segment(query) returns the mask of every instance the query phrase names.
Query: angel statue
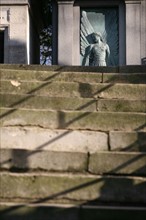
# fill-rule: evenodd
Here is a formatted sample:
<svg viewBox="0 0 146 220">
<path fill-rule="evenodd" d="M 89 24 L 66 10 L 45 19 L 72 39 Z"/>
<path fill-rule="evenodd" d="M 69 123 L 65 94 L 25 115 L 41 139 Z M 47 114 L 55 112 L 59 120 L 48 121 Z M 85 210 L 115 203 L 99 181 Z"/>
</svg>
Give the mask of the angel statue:
<svg viewBox="0 0 146 220">
<path fill-rule="evenodd" d="M 87 66 L 87 65 L 92 66 L 106 66 L 107 64 L 107 59 L 109 58 L 110 54 L 110 50 L 108 45 L 106 42 L 106 31 L 102 34 L 99 32 L 95 32 L 93 28 L 88 19 L 85 11 L 82 12 L 81 25 L 81 54 L 83 57 L 82 65 Z"/>
</svg>

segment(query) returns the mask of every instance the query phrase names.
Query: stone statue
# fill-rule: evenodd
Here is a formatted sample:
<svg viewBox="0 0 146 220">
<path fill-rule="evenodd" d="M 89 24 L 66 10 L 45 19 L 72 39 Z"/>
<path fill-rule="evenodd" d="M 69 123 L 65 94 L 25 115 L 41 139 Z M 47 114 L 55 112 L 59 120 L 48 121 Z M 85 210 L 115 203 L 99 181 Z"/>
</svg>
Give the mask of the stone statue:
<svg viewBox="0 0 146 220">
<path fill-rule="evenodd" d="M 85 11 L 82 12 L 81 25 L 81 53 L 83 57 L 82 65 L 87 66 L 87 65 L 92 66 L 105 66 L 107 65 L 106 60 L 109 58 L 110 54 L 110 50 L 108 45 L 106 42 L 106 32 L 105 30 L 103 35 L 99 32 L 95 32 L 88 19 Z"/>
</svg>

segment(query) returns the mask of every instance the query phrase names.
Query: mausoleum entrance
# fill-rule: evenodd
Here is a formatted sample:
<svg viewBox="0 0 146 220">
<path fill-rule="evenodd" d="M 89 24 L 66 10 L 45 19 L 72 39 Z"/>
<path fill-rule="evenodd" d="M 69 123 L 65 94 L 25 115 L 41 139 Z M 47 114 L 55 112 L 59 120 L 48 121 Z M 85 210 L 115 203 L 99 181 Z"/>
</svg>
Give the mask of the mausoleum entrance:
<svg viewBox="0 0 146 220">
<path fill-rule="evenodd" d="M 146 57 L 146 0 L 93 0 L 89 1 L 83 0 L 56 0 L 53 4 L 53 37 L 53 64 L 63 65 L 106 66 L 114 66 L 137 65 L 143 64 L 142 60 Z"/>
</svg>

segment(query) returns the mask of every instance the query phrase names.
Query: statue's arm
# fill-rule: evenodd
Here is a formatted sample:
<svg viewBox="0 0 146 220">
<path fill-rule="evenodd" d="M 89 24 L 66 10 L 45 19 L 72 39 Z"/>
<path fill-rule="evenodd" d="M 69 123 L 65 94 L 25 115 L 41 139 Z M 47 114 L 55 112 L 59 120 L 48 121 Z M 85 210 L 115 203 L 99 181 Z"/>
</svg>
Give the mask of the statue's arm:
<svg viewBox="0 0 146 220">
<path fill-rule="evenodd" d="M 106 45 L 106 50 L 107 58 L 109 58 L 110 54 L 110 49 L 107 43 Z"/>
<path fill-rule="evenodd" d="M 92 47 L 90 44 L 85 50 L 85 54 L 82 62 L 83 67 L 84 65 L 85 67 L 88 62 L 91 51 Z"/>
</svg>

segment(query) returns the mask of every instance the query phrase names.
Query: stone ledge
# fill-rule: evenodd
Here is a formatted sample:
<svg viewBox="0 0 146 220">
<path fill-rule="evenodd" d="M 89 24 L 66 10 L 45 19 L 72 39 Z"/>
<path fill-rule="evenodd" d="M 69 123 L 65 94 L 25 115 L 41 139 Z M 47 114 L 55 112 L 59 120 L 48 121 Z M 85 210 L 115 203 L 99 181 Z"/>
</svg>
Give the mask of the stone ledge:
<svg viewBox="0 0 146 220">
<path fill-rule="evenodd" d="M 29 1 L 28 3 L 28 0 L 1 0 L 0 3 L 0 5 L 15 5 L 13 6 L 18 5 L 28 5 Z M 4 65 L 5 65 L 5 64 L 4 63 Z"/>
<path fill-rule="evenodd" d="M 111 131 L 109 134 L 109 139 L 110 149 L 113 151 L 133 151 L 146 152 L 146 132 L 125 132 Z"/>
<path fill-rule="evenodd" d="M 34 151 L 23 149 L 18 149 L 14 148 L 12 149 L 1 149 L 0 152 L 1 156 L 0 161 L 1 169 L 29 171 L 33 170 L 40 171 L 44 170 L 45 171 L 49 171 L 72 172 L 76 172 L 83 173 L 88 171 L 93 174 L 99 174 L 97 175 L 108 174 L 133 175 L 146 176 L 146 168 L 145 164 L 146 158 L 146 153 L 137 153 L 105 152 L 91 153 L 89 159 L 89 165 L 88 162 L 88 154 L 86 153 L 76 151 L 76 152 L 55 151 L 39 150 Z"/>
<path fill-rule="evenodd" d="M 131 131 L 135 130 L 140 131 L 146 131 L 145 123 L 146 113 L 125 113 L 103 112 L 86 112 L 78 111 L 80 112 L 74 111 L 62 111 L 32 110 L 4 108 L 1 108 L 1 126 L 5 127 L 6 126 L 38 126 L 43 128 L 56 129 L 83 130 L 106 131 L 116 130 L 123 131 Z"/>
<path fill-rule="evenodd" d="M 3 94 L 0 94 L 0 107 L 7 107 L 31 109 L 62 110 L 74 110 L 90 111 L 95 112 L 93 111 L 116 112 L 141 112 L 145 113 L 146 111 L 146 100 L 138 100 L 108 99 L 97 99 L 93 98 L 67 97 L 55 97 L 41 96 L 33 95 L 5 94 L 1 93 Z"/>
<path fill-rule="evenodd" d="M 138 175 L 142 175 L 146 176 L 146 153 L 135 153 L 117 152 L 98 152 L 100 153 L 95 153 L 90 155 L 89 160 L 89 170 L 91 173 L 98 174 L 121 174 Z"/>
<path fill-rule="evenodd" d="M 107 215 L 108 216 L 108 220 L 112 220 L 116 218 L 116 219 L 121 220 L 129 218 L 132 218 L 132 220 L 144 220 L 146 217 L 146 210 L 144 207 L 140 207 L 116 206 L 107 205 L 107 203 L 104 207 L 103 205 L 99 206 L 89 205 L 87 204 L 79 206 L 75 205 L 66 205 L 56 204 L 58 205 L 50 204 L 51 205 L 45 204 L 34 204 L 36 205 L 9 203 L 1 203 L 0 210 L 1 220 L 21 220 L 19 219 L 28 220 L 37 220 L 48 219 L 48 215 L 50 220 L 89 220 L 101 219 L 99 220 L 107 219 Z"/>
<path fill-rule="evenodd" d="M 130 65 L 124 66 L 106 67 L 98 67 L 80 66 L 63 66 L 55 65 L 49 66 L 33 65 L 15 64 L 1 64 L 0 67 L 0 69 L 17 69 L 30 70 L 55 71 L 62 71 L 67 72 L 71 71 L 76 72 L 91 72 L 108 73 L 146 73 L 146 70 L 144 65 Z"/>
<path fill-rule="evenodd" d="M 66 174 L 57 174 L 33 173 L 27 174 L 5 173 L 1 173 L 1 186 L 0 190 L 1 202 L 11 202 L 9 201 L 18 202 L 30 202 L 41 203 L 39 202 L 48 203 L 56 202 L 58 203 L 65 204 L 69 203 L 84 204 L 88 202 L 102 202 L 129 203 L 137 203 L 146 204 L 146 198 L 145 196 L 146 190 L 145 186 L 146 182 L 146 178 L 138 177 L 126 177 L 122 176 L 118 177 L 110 176 L 101 176 Z"/>
<path fill-rule="evenodd" d="M 20 82 L 17 79 L 16 81 L 10 80 L 1 80 L 1 92 L 4 93 L 18 94 L 41 95 L 52 97 L 68 97 L 72 98 L 73 97 L 92 98 L 113 99 L 139 100 L 145 100 L 145 96 L 146 86 L 145 84 L 125 84 L 95 83 L 91 83 L 63 82 L 40 82 L 32 81 L 28 82 L 24 81 Z"/>
<path fill-rule="evenodd" d="M 89 131 L 84 131 L 62 130 L 53 130 L 45 129 L 34 127 L 2 127 L 1 130 L 1 149 L 9 149 L 13 151 L 14 149 L 35 151 L 42 150 L 60 152 L 82 152 L 84 153 L 101 151 L 108 150 L 108 136 L 107 134 L 103 132 Z"/>
<path fill-rule="evenodd" d="M 0 149 L 1 158 L 0 159 L 1 170 L 2 169 L 25 171 L 27 170 L 29 171 L 34 170 L 38 170 L 42 171 L 42 170 L 46 171 L 73 172 L 87 172 L 88 157 L 87 153 L 75 152 L 57 152 L 43 150 L 39 150 L 33 151 L 21 149 Z"/>
<path fill-rule="evenodd" d="M 146 84 L 146 71 L 143 73 L 103 73 L 103 83 L 127 83 L 125 84 L 130 83 L 135 84 L 136 82 L 136 84 L 140 83 L 142 84 Z"/>
<path fill-rule="evenodd" d="M 17 70 L 9 69 L 1 69 L 0 71 L 0 75 L 2 80 L 10 80 L 29 81 L 50 81 L 69 82 L 75 82 L 92 83 L 101 83 L 102 81 L 102 73 L 94 72 L 77 72 L 69 71 L 71 72 L 55 71 L 49 71 L 25 70 L 21 70 L 15 69 Z"/>
<path fill-rule="evenodd" d="M 97 100 L 92 98 L 87 98 L 71 97 L 73 98 L 67 97 L 57 97 L 39 96 L 29 95 L 9 94 L 0 94 L 0 98 L 1 102 L 0 103 L 0 107 L 11 107 L 15 108 L 16 107 L 18 108 L 33 109 L 60 110 L 75 110 L 80 111 L 78 110 L 87 111 L 97 111 Z"/>
<path fill-rule="evenodd" d="M 144 112 L 145 114 L 146 110 L 146 100 L 131 100 L 115 99 L 98 99 L 97 104 L 97 110 L 100 111 L 117 112 Z"/>
<path fill-rule="evenodd" d="M 126 83 L 140 84 L 138 83 L 145 84 L 146 82 L 146 73 L 110 73 L 90 72 L 80 72 L 68 71 L 70 72 L 47 70 L 33 70 L 13 69 L 1 69 L 0 72 L 0 76 L 2 80 L 8 80 L 33 81 L 60 81 L 73 82 L 94 83 Z"/>
</svg>

